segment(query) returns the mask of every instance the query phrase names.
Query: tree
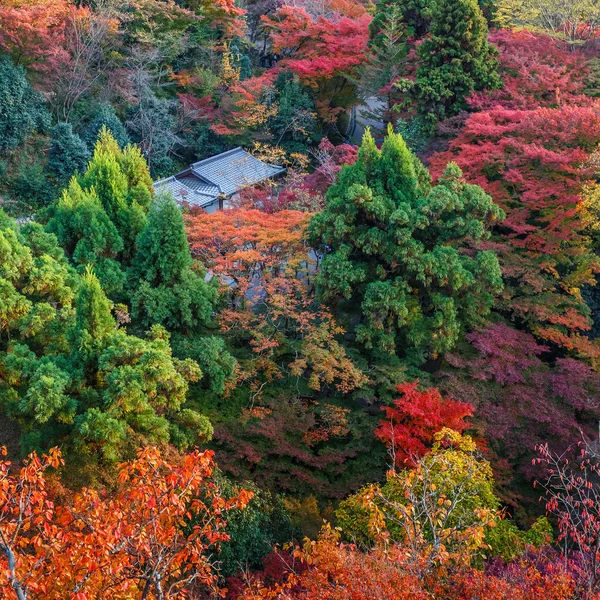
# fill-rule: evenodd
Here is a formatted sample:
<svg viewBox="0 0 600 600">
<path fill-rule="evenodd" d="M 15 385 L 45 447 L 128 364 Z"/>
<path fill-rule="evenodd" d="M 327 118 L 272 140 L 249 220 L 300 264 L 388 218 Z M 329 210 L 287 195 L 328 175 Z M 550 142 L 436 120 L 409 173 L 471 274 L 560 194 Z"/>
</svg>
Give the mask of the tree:
<svg viewBox="0 0 600 600">
<path fill-rule="evenodd" d="M 370 350 L 382 350 L 391 354 L 404 348 L 435 356 L 452 348 L 465 330 L 479 321 L 491 309 L 494 297 L 503 288 L 497 258 L 489 251 L 460 252 L 470 244 L 487 237 L 489 225 L 503 218 L 503 213 L 480 187 L 464 183 L 460 169 L 454 164 L 449 164 L 438 185 L 430 188 L 428 172 L 407 148 L 400 135 L 389 132 L 380 152 L 368 132 L 364 138 L 357 163 L 342 170 L 335 183 L 327 192 L 325 210 L 312 218 L 308 232 L 309 243 L 324 254 L 317 280 L 321 297 L 331 304 L 345 302 L 347 307 L 360 307 L 360 322 L 355 328 L 356 339 Z"/>
<path fill-rule="evenodd" d="M 82 188 L 93 188 L 109 218 L 114 223 L 124 243 L 124 247 L 120 260 L 125 265 L 129 265 L 135 253 L 137 237 L 145 225 L 153 194 L 152 179 L 149 172 L 148 165 L 137 146 L 128 145 L 122 150 L 108 130 L 103 127 L 96 143 L 92 158 L 80 181 Z"/>
<path fill-rule="evenodd" d="M 99 491 L 85 488 L 73 494 L 59 488 L 59 494 L 50 494 L 58 488 L 49 482 L 48 469 L 63 465 L 60 453 L 56 448 L 41 457 L 31 454 L 19 472 L 13 472 L 8 461 L 0 461 L 0 591 L 3 597 L 21 600 L 59 600 L 66 597 L 117 600 L 126 597 L 184 599 L 193 590 L 217 591 L 218 578 L 213 558 L 221 543 L 229 540 L 224 517 L 231 510 L 245 508 L 253 494 L 244 490 L 232 490 L 225 496 L 214 478 L 215 467 L 212 453 L 195 451 L 172 462 L 163 457 L 157 447 L 139 449 L 135 459 L 121 465 L 112 489 Z"/>
<path fill-rule="evenodd" d="M 82 138 L 90 148 L 94 148 L 103 129 L 107 129 L 122 149 L 130 143 L 130 139 L 124 126 L 119 118 L 116 114 L 114 108 L 109 104 L 100 104 L 97 109 L 92 119 L 84 129 L 82 133 Z"/>
<path fill-rule="evenodd" d="M 368 28 L 371 18 L 360 3 L 347 3 L 360 12 L 351 17 L 334 8 L 330 14 L 311 15 L 306 9 L 292 6 L 283 6 L 272 15 L 262 17 L 263 26 L 271 31 L 271 36 L 274 52 L 281 56 L 278 67 L 287 69 L 298 75 L 302 83 L 314 88 L 316 92 L 319 116 L 327 122 L 335 122 L 340 113 L 353 102 L 354 87 L 350 82 L 358 66 L 363 62 L 368 40 Z"/>
<path fill-rule="evenodd" d="M 487 24 L 476 0 L 453 0 L 435 4 L 432 12 L 429 36 L 418 48 L 419 62 L 416 74 L 416 98 L 418 111 L 432 123 L 453 116 L 466 107 L 466 100 L 471 92 L 483 89 L 495 89 L 501 87 L 502 83 L 497 71 L 496 49 L 487 42 L 488 33 Z"/>
<path fill-rule="evenodd" d="M 46 227 L 49 232 L 55 234 L 62 248 L 76 266 L 79 272 L 83 274 L 88 266 L 92 266 L 105 292 L 110 295 L 121 292 L 125 281 L 125 275 L 118 258 L 124 247 L 123 241 L 115 225 L 109 218 L 93 188 L 84 189 L 74 177 L 53 208 L 52 217 Z"/>
<path fill-rule="evenodd" d="M 287 152 L 306 152 L 307 148 L 314 140 L 314 133 L 316 126 L 316 116 L 314 104 L 308 93 L 304 91 L 297 77 L 289 73 L 280 72 L 276 81 L 275 87 L 278 93 L 278 103 L 277 114 L 268 119 L 267 124 L 272 135 L 275 145 L 283 147 Z"/>
<path fill-rule="evenodd" d="M 565 547 L 577 557 L 577 570 L 582 596 L 592 597 L 597 593 L 600 586 L 600 498 L 597 478 L 600 474 L 600 458 L 595 447 L 596 443 L 581 442 L 558 454 L 553 453 L 547 444 L 542 444 L 536 447 L 538 454 L 537 463 L 544 465 L 547 476 L 540 484 L 544 492 L 543 500 L 546 504 L 546 510 L 557 518 L 559 530 L 559 541 L 564 541 Z"/>
<path fill-rule="evenodd" d="M 131 299 L 133 318 L 145 328 L 157 323 L 172 331 L 187 332 L 209 324 L 216 306 L 217 298 L 217 289 L 214 284 L 206 281 L 199 263 L 194 263 L 191 256 L 181 210 L 171 195 L 164 195 L 156 198 L 150 211 L 147 224 L 140 234 L 137 243 L 137 251 L 129 274 L 131 287 L 135 290 Z"/>
<path fill-rule="evenodd" d="M 67 182 L 73 174 L 83 172 L 90 157 L 90 153 L 86 144 L 78 135 L 74 133 L 70 124 L 66 123 L 58 123 L 51 131 L 51 144 L 48 156 L 48 166 L 59 182 L 63 184 Z"/>
<path fill-rule="evenodd" d="M 600 376 L 594 369 L 580 360 L 554 354 L 550 346 L 544 344 L 525 331 L 520 331 L 505 323 L 498 323 L 466 335 L 467 342 L 445 357 L 437 384 L 444 396 L 469 402 L 476 408 L 471 426 L 478 436 L 487 440 L 489 454 L 497 479 L 497 492 L 519 520 L 534 511 L 537 504 L 537 496 L 530 486 L 532 480 L 543 477 L 538 464 L 531 464 L 534 457 L 533 446 L 548 443 L 553 451 L 558 443 L 575 443 L 582 435 L 595 436 L 600 415 L 595 399 L 600 392 Z"/>
<path fill-rule="evenodd" d="M 194 254 L 228 283 L 229 303 L 220 316 L 223 330 L 243 345 L 252 348 L 252 359 L 241 362 L 254 390 L 260 390 L 268 383 L 290 374 L 300 385 L 308 385 L 307 393 L 331 386 L 345 393 L 359 387 L 365 382 L 365 376 L 354 366 L 337 337 L 343 332 L 326 309 L 315 302 L 310 292 L 313 264 L 302 235 L 310 215 L 300 211 L 284 210 L 269 214 L 256 210 L 238 209 L 211 214 L 199 213 L 191 217 L 188 224 L 189 238 Z"/>
<path fill-rule="evenodd" d="M 50 62 L 57 59 L 64 59 L 65 30 L 67 22 L 77 9 L 67 0 L 6 0 L 0 7 L 0 48 L 18 65 L 26 67 L 43 68 Z"/>
<path fill-rule="evenodd" d="M 418 381 L 397 385 L 398 392 L 403 394 L 402 398 L 395 400 L 393 407 L 384 407 L 385 417 L 375 431 L 376 437 L 386 444 L 396 467 L 413 464 L 428 451 L 436 433 L 445 427 L 452 429 L 460 433 L 470 425 L 464 419 L 473 415 L 473 407 L 466 403 L 443 398 L 437 389 L 430 388 L 423 392 L 417 389 Z"/>
<path fill-rule="evenodd" d="M 374 485 L 365 487 L 355 496 L 344 501 L 336 513 L 340 524 L 348 537 L 366 540 L 386 539 L 402 543 L 406 553 L 406 567 L 415 575 L 421 578 L 438 567 L 452 563 L 463 566 L 469 565 L 476 551 L 484 546 L 485 529 L 496 524 L 500 503 L 493 490 L 494 480 L 490 464 L 478 455 L 476 446 L 471 438 L 445 428 L 433 436 L 435 441 L 431 451 L 416 462 L 415 467 L 398 472 L 390 471 L 384 486 Z"/>
<path fill-rule="evenodd" d="M 490 245 L 497 253 L 502 267 L 506 290 L 501 306 L 538 338 L 560 346 L 576 355 L 593 359 L 598 355 L 597 345 L 586 336 L 590 328 L 590 311 L 581 297 L 580 288 L 595 283 L 594 273 L 599 269 L 597 257 L 590 251 L 589 241 L 584 234 L 581 219 L 583 213 L 577 209 L 589 171 L 580 169 L 600 140 L 600 120 L 596 108 L 574 104 L 554 108 L 533 108 L 525 110 L 511 110 L 498 107 L 471 115 L 461 133 L 450 144 L 449 150 L 432 157 L 430 164 L 433 173 L 440 173 L 449 160 L 455 160 L 470 181 L 479 185 L 492 195 L 507 215 Z"/>
<path fill-rule="evenodd" d="M 15 66 L 10 57 L 0 57 L 0 153 L 13 150 L 22 144 L 26 138 L 36 132 L 42 133 L 50 126 L 50 116 L 46 109 L 42 96 L 33 90 L 26 78 L 25 70 L 21 67 Z"/>
<path fill-rule="evenodd" d="M 8 276 L 4 284 L 9 299 L 4 310 L 4 327 L 13 333 L 0 360 L 2 376 L 0 391 L 3 413 L 21 423 L 23 448 L 47 448 L 59 442 L 71 453 L 90 465 L 79 465 L 82 470 L 95 462 L 109 466 L 132 451 L 132 446 L 144 441 L 161 443 L 173 440 L 182 448 L 210 438 L 213 430 L 207 418 L 185 406 L 188 383 L 202 376 L 198 365 L 190 360 L 178 360 L 172 357 L 167 332 L 155 326 L 144 339 L 129 335 L 117 325 L 111 313 L 111 306 L 94 274 L 88 271 L 80 280 L 68 278 L 70 272 L 59 249 L 54 250 L 55 259 L 40 250 L 45 246 L 52 252 L 53 236 L 38 231 L 39 226 L 30 229 L 35 241 L 28 247 L 15 228 L 8 223 L 2 232 L 6 242 Z M 76 288 L 75 314 L 70 307 Z M 51 278 L 45 286 L 44 278 Z"/>
</svg>

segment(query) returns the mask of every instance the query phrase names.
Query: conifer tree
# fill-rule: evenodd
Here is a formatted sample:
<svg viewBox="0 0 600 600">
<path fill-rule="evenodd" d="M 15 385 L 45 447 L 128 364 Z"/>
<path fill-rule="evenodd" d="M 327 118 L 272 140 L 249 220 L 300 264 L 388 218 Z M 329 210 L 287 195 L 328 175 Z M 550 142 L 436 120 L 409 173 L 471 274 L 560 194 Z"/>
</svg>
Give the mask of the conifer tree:
<svg viewBox="0 0 600 600">
<path fill-rule="evenodd" d="M 81 181 L 83 187 L 94 189 L 102 205 L 123 239 L 124 247 L 121 258 L 122 262 L 129 263 L 135 251 L 135 242 L 138 234 L 143 229 L 152 199 L 152 182 L 146 162 L 137 146 L 128 146 L 122 150 L 110 132 L 104 127 L 100 133 L 94 151 L 93 156 Z"/>
<path fill-rule="evenodd" d="M 433 124 L 437 120 L 447 118 L 466 108 L 466 99 L 472 91 L 486 89 L 498 89 L 503 85 L 498 73 L 497 49 L 487 42 L 488 29 L 486 20 L 476 0 L 447 0 L 435 4 L 431 15 L 430 36 L 418 47 L 419 65 L 417 70 L 415 91 L 418 110 Z"/>
<path fill-rule="evenodd" d="M 83 172 L 90 157 L 90 153 L 86 144 L 77 134 L 73 132 L 71 124 L 65 123 L 60 123 L 55 125 L 51 132 L 51 144 L 48 156 L 48 166 L 57 179 L 59 183 L 66 183 L 74 173 Z"/>
<path fill-rule="evenodd" d="M 54 207 L 53 216 L 47 226 L 47 230 L 55 234 L 60 244 L 79 271 L 83 273 L 88 265 L 92 265 L 105 293 L 110 295 L 121 292 L 126 276 L 117 259 L 124 246 L 123 241 L 116 227 L 105 211 L 94 189 L 84 189 L 74 177 Z"/>
<path fill-rule="evenodd" d="M 216 286 L 204 281 L 203 273 L 196 270 L 189 248 L 182 212 L 170 195 L 157 196 L 150 212 L 147 225 L 138 237 L 137 252 L 130 273 L 131 288 L 135 290 L 131 301 L 133 318 L 143 326 L 148 327 L 154 324 L 161 324 L 171 331 L 180 332 L 194 330 L 209 323 L 217 301 L 217 291 Z"/>
<path fill-rule="evenodd" d="M 70 268 L 53 235 L 45 232 L 39 224 L 31 224 L 20 228 L 0 211 L 0 292 L 4 301 L 0 304 L 0 413 L 2 418 L 14 418 L 20 425 L 23 450 L 44 449 L 60 443 L 67 453 L 75 453 L 91 463 L 108 463 L 125 457 L 141 444 L 170 442 L 182 448 L 208 440 L 213 432 L 208 418 L 185 405 L 189 382 L 197 381 L 202 375 L 199 365 L 190 359 L 180 360 L 172 356 L 168 333 L 159 326 L 153 327 L 144 338 L 131 335 L 118 326 L 112 314 L 112 304 L 102 289 L 99 280 L 89 268 L 81 278 Z"/>
<path fill-rule="evenodd" d="M 490 310 L 494 297 L 503 287 L 497 257 L 490 251 L 467 251 L 470 244 L 487 236 L 488 225 L 504 216 L 502 212 L 481 188 L 465 183 L 457 166 L 451 163 L 437 185 L 431 188 L 428 172 L 407 147 L 401 136 L 390 131 L 380 151 L 370 134 L 365 134 L 357 163 L 342 170 L 336 182 L 327 193 L 325 210 L 312 218 L 309 228 L 309 241 L 325 255 L 317 278 L 318 288 L 323 300 L 353 313 L 359 307 L 358 324 L 354 329 L 357 341 L 369 349 L 391 353 L 417 352 L 418 360 L 445 352 L 454 346 L 464 330 L 480 321 Z"/>
</svg>

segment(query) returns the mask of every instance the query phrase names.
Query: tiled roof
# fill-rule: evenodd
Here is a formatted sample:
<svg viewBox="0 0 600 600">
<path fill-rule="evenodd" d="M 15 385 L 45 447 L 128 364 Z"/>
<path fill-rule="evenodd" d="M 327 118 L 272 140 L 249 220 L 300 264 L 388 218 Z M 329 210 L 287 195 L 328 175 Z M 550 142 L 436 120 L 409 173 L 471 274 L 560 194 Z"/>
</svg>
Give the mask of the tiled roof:
<svg viewBox="0 0 600 600">
<path fill-rule="evenodd" d="M 156 191 L 163 190 L 171 192 L 177 201 L 200 207 L 209 205 L 215 201 L 219 195 L 230 196 L 243 187 L 254 184 L 284 172 L 284 168 L 264 163 L 239 147 L 204 160 L 195 163 L 189 168 L 177 174 L 155 182 L 154 187 Z"/>
<path fill-rule="evenodd" d="M 234 149 L 204 160 L 194 163 L 191 167 L 193 173 L 219 187 L 222 194 L 229 196 L 245 186 L 252 185 L 281 173 L 286 169 L 265 163 L 239 147 Z"/>
<path fill-rule="evenodd" d="M 156 192 L 163 191 L 170 191 L 178 202 L 187 203 L 193 206 L 203 207 L 214 202 L 218 193 L 205 193 L 201 191 L 196 191 L 180 181 L 174 175 L 170 177 L 154 182 L 154 188 Z"/>
</svg>

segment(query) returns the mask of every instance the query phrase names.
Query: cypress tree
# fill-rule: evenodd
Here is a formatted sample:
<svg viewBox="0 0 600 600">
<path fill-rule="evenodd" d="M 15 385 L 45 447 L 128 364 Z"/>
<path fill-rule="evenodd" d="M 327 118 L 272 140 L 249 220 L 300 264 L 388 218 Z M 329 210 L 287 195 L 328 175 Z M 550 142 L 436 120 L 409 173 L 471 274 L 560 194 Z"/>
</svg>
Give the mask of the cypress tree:
<svg viewBox="0 0 600 600">
<path fill-rule="evenodd" d="M 488 27 L 484 16 L 476 0 L 446 0 L 435 4 L 432 13 L 429 37 L 418 47 L 419 65 L 417 70 L 415 90 L 418 110 L 432 125 L 436 121 L 452 116 L 467 107 L 466 100 L 470 93 L 476 90 L 500 88 L 502 83 L 498 73 L 497 49 L 488 42 Z"/>
<path fill-rule="evenodd" d="M 369 350 L 413 356 L 419 361 L 449 350 L 456 344 L 464 330 L 479 322 L 491 309 L 495 295 L 503 288 L 497 257 L 492 252 L 461 252 L 470 244 L 487 236 L 489 224 L 503 217 L 502 212 L 480 187 L 466 184 L 458 167 L 451 163 L 437 186 L 432 187 L 427 171 L 407 147 L 401 137 L 390 130 L 380 151 L 369 134 L 365 134 L 357 163 L 343 169 L 334 185 L 327 191 L 325 209 L 313 217 L 309 226 L 309 242 L 324 255 L 317 280 L 318 290 L 322 299 L 350 316 L 348 328 L 353 329 L 357 341 Z"/>
<path fill-rule="evenodd" d="M 195 270 L 189 247 L 182 212 L 171 195 L 163 195 L 156 198 L 149 215 L 147 225 L 138 237 L 137 252 L 129 274 L 132 287 L 135 291 L 131 301 L 133 318 L 143 326 L 148 327 L 153 324 L 161 324 L 171 331 L 189 331 L 209 323 L 217 301 L 217 290 L 215 286 L 204 281 L 203 275 Z"/>
</svg>

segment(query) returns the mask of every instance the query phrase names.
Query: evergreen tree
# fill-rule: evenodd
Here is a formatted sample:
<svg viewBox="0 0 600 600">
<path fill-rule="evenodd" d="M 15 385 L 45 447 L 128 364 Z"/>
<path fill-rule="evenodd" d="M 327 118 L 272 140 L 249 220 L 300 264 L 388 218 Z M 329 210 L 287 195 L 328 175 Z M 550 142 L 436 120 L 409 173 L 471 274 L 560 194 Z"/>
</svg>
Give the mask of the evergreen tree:
<svg viewBox="0 0 600 600">
<path fill-rule="evenodd" d="M 135 252 L 135 244 L 137 236 L 145 226 L 147 215 L 152 199 L 153 187 L 147 164 L 139 149 L 131 145 L 121 149 L 115 139 L 107 129 L 103 129 L 98 137 L 93 156 L 81 181 L 82 187 L 93 188 L 109 218 L 114 224 L 123 240 L 124 248 L 120 258 L 125 264 L 129 263 Z"/>
<path fill-rule="evenodd" d="M 50 116 L 42 96 L 32 89 L 26 78 L 25 70 L 21 67 L 15 66 L 9 57 L 0 57 L 0 153 L 14 149 L 21 145 L 27 137 L 37 131 L 44 132 L 50 124 Z"/>
<path fill-rule="evenodd" d="M 49 159 L 48 164 L 50 170 L 55 176 L 58 182 L 64 184 L 76 172 L 83 172 L 90 157 L 90 153 L 86 144 L 78 135 L 74 133 L 70 124 L 66 123 L 59 123 L 52 128 L 51 133 L 51 144 L 48 156 Z"/>
<path fill-rule="evenodd" d="M 191 257 L 182 212 L 171 195 L 164 195 L 156 198 L 149 215 L 148 222 L 138 239 L 136 256 L 130 271 L 131 286 L 134 291 L 131 302 L 133 318 L 143 326 L 147 327 L 153 324 L 161 324 L 171 331 L 191 331 L 210 322 L 217 300 L 217 290 L 214 284 L 205 282 L 202 272 L 198 272 Z"/>
<path fill-rule="evenodd" d="M 84 129 L 81 135 L 82 138 L 89 148 L 93 148 L 98 140 L 99 135 L 103 129 L 109 130 L 120 147 L 123 148 L 130 143 L 130 139 L 125 128 L 111 104 L 106 103 L 99 106 L 94 117 Z"/>
<path fill-rule="evenodd" d="M 289 152 L 306 152 L 311 143 L 315 142 L 316 114 L 314 102 L 307 92 L 303 89 L 298 77 L 289 72 L 280 72 L 275 84 L 277 92 L 278 107 L 277 114 L 268 120 L 268 126 L 273 137 L 275 144 L 282 147 Z"/>
<path fill-rule="evenodd" d="M 428 119 L 430 123 L 449 117 L 466 108 L 466 99 L 473 90 L 496 89 L 503 85 L 498 73 L 497 49 L 488 42 L 488 29 L 486 20 L 476 0 L 448 0 L 434 4 L 431 18 L 430 35 L 418 48 L 419 64 L 417 69 L 415 91 L 418 111 Z"/>
<path fill-rule="evenodd" d="M 19 228 L 0 212 L 0 288 L 3 299 L 0 308 L 0 408 L 3 416 L 16 419 L 21 426 L 23 450 L 44 449 L 59 444 L 68 452 L 86 460 L 105 462 L 117 460 L 134 451 L 140 444 L 170 442 L 182 448 L 210 439 L 212 429 L 206 417 L 185 406 L 188 383 L 202 376 L 198 365 L 190 360 L 178 360 L 172 356 L 167 332 L 156 325 L 145 339 L 130 335 L 118 327 L 111 313 L 111 305 L 91 269 L 81 278 L 70 269 L 54 237 L 35 224 Z"/>
<path fill-rule="evenodd" d="M 458 167 L 451 163 L 437 185 L 431 188 L 428 172 L 407 147 L 401 136 L 390 131 L 380 151 L 370 134 L 365 134 L 357 163 L 342 170 L 336 182 L 327 192 L 325 210 L 312 218 L 309 228 L 309 242 L 325 254 L 317 280 L 320 296 L 334 306 L 339 302 L 350 312 L 360 306 L 359 323 L 355 328 L 356 339 L 369 349 L 391 353 L 416 352 L 418 360 L 445 352 L 454 346 L 465 329 L 479 322 L 490 310 L 494 297 L 503 287 L 497 257 L 492 252 L 468 251 L 470 243 L 486 237 L 488 225 L 503 217 L 503 213 L 480 187 L 466 184 Z"/>
<path fill-rule="evenodd" d="M 83 273 L 88 265 L 92 266 L 106 293 L 111 294 L 119 293 L 122 289 L 125 279 L 125 275 L 117 258 L 125 245 L 116 227 L 104 209 L 94 189 L 84 189 L 74 177 L 54 207 L 53 216 L 47 226 L 47 230 L 55 234 L 61 246 L 80 272 Z"/>
</svg>

